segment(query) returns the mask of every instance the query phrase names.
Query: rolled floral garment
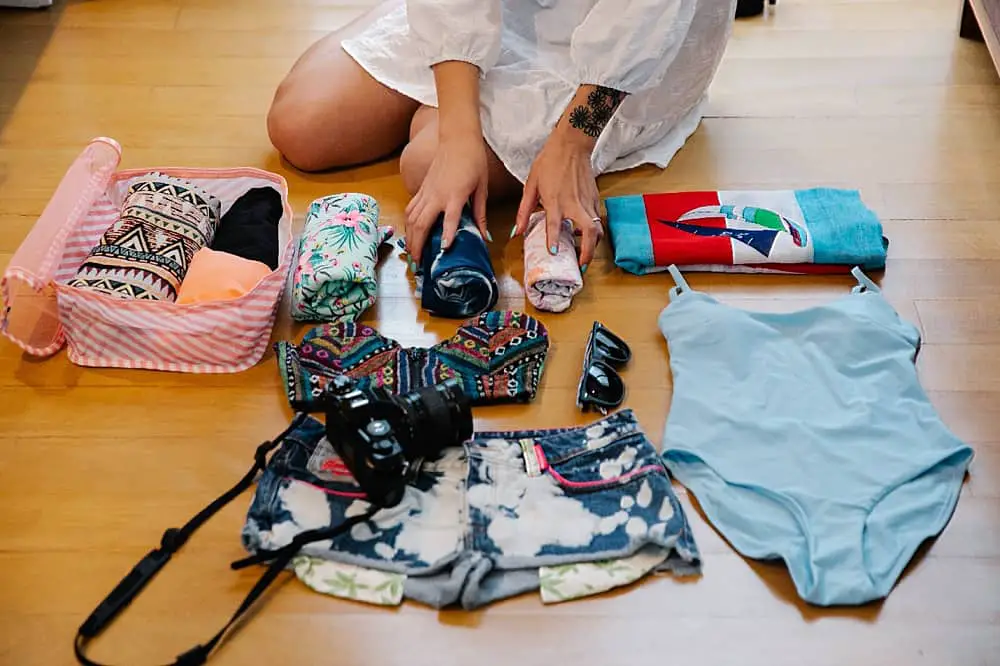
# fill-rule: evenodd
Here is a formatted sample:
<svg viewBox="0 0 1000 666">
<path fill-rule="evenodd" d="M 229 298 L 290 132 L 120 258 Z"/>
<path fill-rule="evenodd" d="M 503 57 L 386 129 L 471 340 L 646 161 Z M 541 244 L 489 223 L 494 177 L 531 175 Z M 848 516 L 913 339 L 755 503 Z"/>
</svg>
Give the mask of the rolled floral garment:
<svg viewBox="0 0 1000 666">
<path fill-rule="evenodd" d="M 291 316 L 298 321 L 353 322 L 375 302 L 378 287 L 376 275 L 379 247 L 394 233 L 391 228 L 378 226 L 379 209 L 376 200 L 368 195 L 350 193 L 327 196 L 313 201 L 307 214 L 292 282 Z"/>
</svg>

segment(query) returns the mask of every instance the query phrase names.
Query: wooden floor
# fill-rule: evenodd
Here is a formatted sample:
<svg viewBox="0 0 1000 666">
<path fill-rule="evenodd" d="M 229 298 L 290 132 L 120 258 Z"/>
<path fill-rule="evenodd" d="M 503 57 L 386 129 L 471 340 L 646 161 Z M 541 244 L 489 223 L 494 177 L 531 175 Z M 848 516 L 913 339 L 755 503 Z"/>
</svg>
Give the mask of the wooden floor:
<svg viewBox="0 0 1000 666">
<path fill-rule="evenodd" d="M 943 535 L 915 562 L 886 602 L 855 609 L 820 610 L 798 601 L 784 567 L 738 558 L 680 491 L 705 559 L 704 576 L 694 583 L 658 578 L 599 599 L 547 608 L 532 594 L 475 612 L 438 612 L 412 603 L 390 611 L 324 598 L 289 580 L 209 663 L 234 664 L 697 664 L 971 666 L 1000 665 L 1000 85 L 984 45 L 957 39 L 959 0 L 782 0 L 774 17 L 739 22 L 715 86 L 709 117 L 666 171 L 646 168 L 600 180 L 604 195 L 686 188 L 776 188 L 821 185 L 858 187 L 883 220 L 891 242 L 883 286 L 888 298 L 924 332 L 918 370 L 945 421 L 978 452 L 956 513 Z M 272 357 L 239 376 L 205 377 L 76 368 L 62 354 L 43 363 L 30 360 L 4 341 L 0 356 L 0 665 L 53 666 L 71 663 L 75 627 L 168 526 L 180 524 L 244 472 L 256 444 L 281 430 L 290 417 Z M 264 117 L 274 86 L 303 48 L 364 10 L 365 0 L 95 0 L 58 2 L 53 11 L 0 11 L 0 265 L 5 265 L 77 152 L 92 135 L 111 135 L 124 145 L 123 167 L 253 165 L 282 173 L 288 180 L 298 225 L 310 200 L 332 192 L 363 191 L 378 197 L 386 224 L 401 223 L 406 200 L 395 160 L 343 173 L 304 176 L 277 159 L 265 135 Z M 597 317 L 632 343 L 638 362 L 627 370 L 628 402 L 658 444 L 671 392 L 666 346 L 655 325 L 669 285 L 665 276 L 632 277 L 614 269 L 605 247 L 571 313 L 544 317 L 554 341 L 540 397 L 532 406 L 481 409 L 476 422 L 483 427 L 554 426 L 585 422 L 573 403 L 584 332 Z M 94 658 L 116 664 L 159 664 L 215 633 L 256 579 L 258 571 L 231 572 L 227 565 L 242 554 L 238 536 L 249 495 L 211 521 L 92 651 Z M 738 305 L 789 310 L 842 295 L 852 284 L 847 278 L 692 276 L 692 284 Z M 381 268 L 382 297 L 366 319 L 408 344 L 440 340 L 455 326 L 420 313 L 400 257 L 390 257 Z M 520 244 L 494 249 L 506 307 L 523 308 Z M 505 238 L 515 211 L 499 207 L 490 214 L 494 238 Z M 282 319 L 275 336 L 297 337 L 302 331 Z"/>
</svg>

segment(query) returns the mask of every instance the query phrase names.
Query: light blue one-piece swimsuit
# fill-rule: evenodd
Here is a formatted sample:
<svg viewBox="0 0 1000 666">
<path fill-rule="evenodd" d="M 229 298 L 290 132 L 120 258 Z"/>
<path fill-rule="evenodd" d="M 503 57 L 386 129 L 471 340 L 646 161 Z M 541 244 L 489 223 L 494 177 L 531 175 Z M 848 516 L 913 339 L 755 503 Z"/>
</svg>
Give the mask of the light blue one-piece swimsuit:
<svg viewBox="0 0 1000 666">
<path fill-rule="evenodd" d="M 828 304 L 788 313 L 751 312 L 722 304 L 708 295 L 691 289 L 676 267 L 669 268 L 677 285 L 657 322 L 668 344 L 674 388 L 661 451 L 667 467 L 697 498 L 709 520 L 740 553 L 753 559 L 784 559 L 800 597 L 816 605 L 860 604 L 887 596 L 921 542 L 941 532 L 952 516 L 973 451 L 945 426 L 920 385 L 914 362 L 921 340 L 918 329 L 900 317 L 873 282 L 857 268 L 852 271 L 859 284 L 850 293 Z"/>
</svg>

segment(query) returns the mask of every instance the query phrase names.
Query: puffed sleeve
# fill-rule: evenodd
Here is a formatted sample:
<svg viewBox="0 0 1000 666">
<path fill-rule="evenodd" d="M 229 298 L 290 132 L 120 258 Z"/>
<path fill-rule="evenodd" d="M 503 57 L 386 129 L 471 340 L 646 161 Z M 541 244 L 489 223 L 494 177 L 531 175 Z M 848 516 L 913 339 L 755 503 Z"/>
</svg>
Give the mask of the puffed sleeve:
<svg viewBox="0 0 1000 666">
<path fill-rule="evenodd" d="M 457 60 L 470 63 L 478 67 L 484 74 L 496 64 L 500 51 L 501 29 L 501 0 L 406 0 L 407 17 L 411 33 L 426 64 L 430 66 L 449 60 Z"/>
<path fill-rule="evenodd" d="M 599 85 L 632 94 L 659 85 L 687 35 L 699 0 L 599 0 L 573 33 L 569 50 L 578 76 L 577 83 Z"/>
</svg>

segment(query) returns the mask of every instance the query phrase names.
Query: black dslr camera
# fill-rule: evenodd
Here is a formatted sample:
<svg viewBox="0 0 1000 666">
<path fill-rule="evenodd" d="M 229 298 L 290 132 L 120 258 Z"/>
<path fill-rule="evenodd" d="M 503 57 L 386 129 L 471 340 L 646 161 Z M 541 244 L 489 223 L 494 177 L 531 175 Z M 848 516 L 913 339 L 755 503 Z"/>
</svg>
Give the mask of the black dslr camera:
<svg viewBox="0 0 1000 666">
<path fill-rule="evenodd" d="M 326 416 L 326 436 L 372 504 L 382 507 L 393 507 L 401 501 L 406 485 L 413 479 L 423 460 L 436 458 L 444 448 L 460 445 L 473 435 L 473 423 L 470 402 L 458 381 L 453 379 L 398 396 L 393 395 L 383 389 L 360 390 L 349 377 L 340 374 L 328 384 L 321 403 Z"/>
</svg>

